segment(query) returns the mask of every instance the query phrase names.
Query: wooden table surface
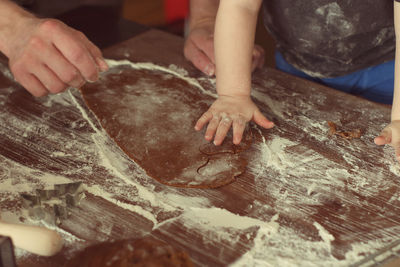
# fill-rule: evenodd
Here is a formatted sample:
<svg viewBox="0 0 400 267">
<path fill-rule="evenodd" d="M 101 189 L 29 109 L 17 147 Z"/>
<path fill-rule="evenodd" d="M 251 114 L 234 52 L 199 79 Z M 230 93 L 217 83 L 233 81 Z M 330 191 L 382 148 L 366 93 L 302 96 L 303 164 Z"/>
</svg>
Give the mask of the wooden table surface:
<svg viewBox="0 0 400 267">
<path fill-rule="evenodd" d="M 390 119 L 390 107 L 377 104 L 352 96 L 270 69 L 256 71 L 253 81 L 253 97 L 264 114 L 277 124 L 272 130 L 265 130 L 253 125 L 257 140 L 247 153 L 249 162 L 246 171 L 233 183 L 218 189 L 184 189 L 165 186 L 148 177 L 136 163 L 129 160 L 99 126 L 95 118 L 85 106 L 79 92 L 73 89 L 62 94 L 35 99 L 13 81 L 6 65 L 2 64 L 0 78 L 0 207 L 3 220 L 39 224 L 44 222 L 30 220 L 19 193 L 32 193 L 39 188 L 51 188 L 54 184 L 75 181 L 84 181 L 85 197 L 58 226 L 45 224 L 61 232 L 66 243 L 62 253 L 50 258 L 39 257 L 17 250 L 18 266 L 60 266 L 78 251 L 88 245 L 109 240 L 140 237 L 149 234 L 187 251 L 196 266 L 340 266 L 359 265 L 364 260 L 376 259 L 370 266 L 384 262 L 388 255 L 381 255 L 388 247 L 395 244 L 400 234 L 400 169 L 395 160 L 393 148 L 374 146 L 373 139 Z M 215 81 L 204 76 L 185 60 L 182 54 L 183 42 L 181 38 L 156 30 L 151 30 L 105 50 L 104 56 L 114 59 L 128 59 L 133 62 L 150 62 L 179 72 L 186 71 L 185 75 L 197 79 L 206 90 L 214 90 Z M 342 130 L 362 129 L 362 138 L 349 140 L 329 134 L 328 121 L 334 121 Z"/>
</svg>

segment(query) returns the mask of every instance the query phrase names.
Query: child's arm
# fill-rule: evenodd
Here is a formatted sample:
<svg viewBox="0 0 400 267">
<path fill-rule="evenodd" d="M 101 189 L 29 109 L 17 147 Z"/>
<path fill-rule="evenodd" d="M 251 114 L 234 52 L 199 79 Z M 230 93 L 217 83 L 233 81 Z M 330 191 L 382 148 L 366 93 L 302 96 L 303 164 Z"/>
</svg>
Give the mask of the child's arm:
<svg viewBox="0 0 400 267">
<path fill-rule="evenodd" d="M 265 118 L 250 98 L 252 54 L 254 46 L 254 39 L 258 12 L 262 1 L 260 0 L 220 0 L 217 16 L 215 30 L 215 54 L 217 85 L 218 98 L 212 105 L 207 112 L 203 114 L 196 124 L 195 129 L 198 130 L 202 129 L 204 125 L 208 123 L 205 138 L 210 141 L 214 138 L 214 144 L 220 146 L 232 125 L 233 131 L 233 141 L 236 145 L 240 143 L 245 126 L 248 121 L 252 120 L 262 127 L 269 128 L 273 127 L 273 123 Z"/>
<path fill-rule="evenodd" d="M 375 144 L 380 145 L 389 144 L 395 148 L 396 157 L 399 162 L 400 160 L 400 3 L 396 0 L 394 3 L 394 24 L 396 36 L 396 45 L 395 68 L 395 72 L 394 93 L 391 118 L 391 123 L 385 127 L 379 136 L 375 138 Z"/>
</svg>

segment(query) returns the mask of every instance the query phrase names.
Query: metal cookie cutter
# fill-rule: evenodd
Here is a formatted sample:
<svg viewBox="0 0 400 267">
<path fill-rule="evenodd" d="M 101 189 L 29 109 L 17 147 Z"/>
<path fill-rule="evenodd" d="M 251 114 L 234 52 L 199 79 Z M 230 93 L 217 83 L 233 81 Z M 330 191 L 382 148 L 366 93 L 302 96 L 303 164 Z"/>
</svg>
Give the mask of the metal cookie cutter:
<svg viewBox="0 0 400 267">
<path fill-rule="evenodd" d="M 9 237 L 1 236 L 0 237 L 0 267 L 16 267 L 14 251 L 14 247 L 13 246 L 12 241 Z"/>
<path fill-rule="evenodd" d="M 70 209 L 78 206 L 80 201 L 84 198 L 84 191 L 82 182 L 72 182 L 74 183 L 58 184 L 54 185 L 54 189 L 37 189 L 35 195 L 21 194 L 24 206 L 24 207 L 28 209 L 29 216 L 34 220 L 43 220 L 49 223 L 60 224 L 62 219 L 67 219 L 70 214 Z"/>
</svg>

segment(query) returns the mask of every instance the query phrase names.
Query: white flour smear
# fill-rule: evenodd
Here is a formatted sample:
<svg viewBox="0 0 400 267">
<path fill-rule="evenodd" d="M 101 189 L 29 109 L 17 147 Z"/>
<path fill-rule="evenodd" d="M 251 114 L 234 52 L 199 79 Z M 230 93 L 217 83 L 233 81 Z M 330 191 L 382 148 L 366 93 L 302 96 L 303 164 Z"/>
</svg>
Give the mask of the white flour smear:
<svg viewBox="0 0 400 267">
<path fill-rule="evenodd" d="M 63 129 L 60 135 L 44 124 L 30 124 L 28 120 L 21 120 L 0 114 L 0 123 L 14 129 L 18 141 L 25 145 L 29 145 L 25 139 L 42 132 L 54 144 L 63 143 L 63 149 L 48 152 L 50 159 L 73 159 L 83 163 L 73 167 L 60 168 L 59 173 L 49 173 L 19 164 L 9 159 L 0 157 L 0 202 L 9 201 L 20 202 L 19 193 L 33 193 L 36 188 L 51 188 L 54 184 L 74 181 L 74 174 L 89 178 L 85 182 L 87 191 L 148 220 L 153 231 L 161 231 L 168 228 L 171 224 L 178 224 L 185 228 L 187 233 L 198 233 L 206 244 L 218 244 L 221 240 L 232 248 L 241 243 L 241 238 L 248 239 L 250 247 L 240 248 L 244 255 L 235 261 L 231 266 L 347 266 L 382 247 L 384 242 L 380 240 L 353 244 L 343 260 L 339 260 L 331 255 L 332 243 L 335 239 L 323 223 L 311 223 L 318 238 L 314 240 L 306 240 L 294 230 L 278 222 L 282 216 L 298 217 L 305 216 L 294 205 L 323 205 L 323 201 L 336 187 L 351 186 L 350 190 L 369 189 L 362 191 L 373 193 L 386 189 L 385 178 L 367 170 L 363 171 L 350 167 L 350 172 L 362 172 L 359 176 L 349 173 L 349 167 L 325 158 L 318 150 L 310 149 L 297 140 L 281 137 L 271 132 L 267 138 L 256 131 L 262 141 L 254 145 L 255 152 L 249 160 L 248 171 L 254 176 L 256 192 L 271 196 L 275 202 L 273 215 L 261 212 L 273 208 L 255 200 L 252 205 L 252 209 L 247 215 L 240 215 L 213 205 L 206 194 L 219 198 L 224 197 L 219 191 L 211 190 L 199 196 L 198 191 L 185 190 L 186 195 L 179 189 L 161 186 L 146 174 L 142 168 L 128 158 L 110 139 L 91 113 L 87 110 L 77 92 L 73 90 L 66 93 L 47 97 L 42 104 L 49 108 L 49 112 L 42 115 L 45 120 L 63 115 L 63 108 L 72 106 L 76 108 L 75 121 L 68 126 L 67 137 Z M 304 111 L 296 119 L 316 140 L 329 144 L 333 142 L 326 135 L 327 128 L 326 121 L 321 120 L 325 114 L 312 114 L 310 106 L 305 102 L 299 101 Z M 202 93 L 216 97 L 214 93 L 204 89 L 196 79 L 188 77 L 185 70 L 173 65 L 167 68 L 150 63 L 135 63 L 125 60 L 106 60 L 110 67 L 128 65 L 135 69 L 142 69 L 162 71 L 183 79 L 198 88 Z M 275 100 L 256 89 L 253 95 L 257 100 L 267 103 L 269 108 L 275 111 L 275 115 L 283 120 L 290 118 L 292 114 L 285 104 Z M 25 211 L 16 207 L 2 207 L 1 214 L 16 218 L 27 216 Z M 343 162 L 353 165 L 359 161 L 350 150 L 343 148 Z M 71 243 L 82 241 L 78 237 L 65 231 L 58 227 L 53 227 L 58 231 Z M 283 186 L 288 184 L 302 189 L 304 193 L 294 195 L 290 189 Z M 262 179 L 265 172 L 272 173 L 277 179 L 273 182 Z M 379 159 L 386 164 L 390 161 L 393 151 L 385 151 L 386 159 Z M 364 137 L 371 138 L 380 125 L 368 130 Z M 89 179 L 100 171 L 98 183 Z M 328 114 L 332 118 L 339 118 L 341 114 Z M 391 171 L 396 174 L 400 173 L 396 167 L 392 167 Z M 104 229 L 112 230 L 112 225 L 105 225 Z M 24 257 L 24 253 L 18 252 L 18 257 Z M 79 136 L 73 131 L 82 131 Z M 274 86 L 273 80 L 268 84 Z"/>
</svg>

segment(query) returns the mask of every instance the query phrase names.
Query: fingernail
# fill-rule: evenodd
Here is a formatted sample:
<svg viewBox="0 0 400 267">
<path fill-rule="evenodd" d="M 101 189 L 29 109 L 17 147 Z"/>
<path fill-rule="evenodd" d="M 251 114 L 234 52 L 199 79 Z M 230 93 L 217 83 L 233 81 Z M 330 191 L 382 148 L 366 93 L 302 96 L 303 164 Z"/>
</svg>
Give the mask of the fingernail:
<svg viewBox="0 0 400 267">
<path fill-rule="evenodd" d="M 205 68 L 203 72 L 207 75 L 210 76 L 214 75 L 214 68 L 213 64 L 209 63 Z"/>
<path fill-rule="evenodd" d="M 75 80 L 70 83 L 70 86 L 74 88 L 78 88 L 82 87 L 85 83 L 85 80 L 83 79 L 78 79 L 80 80 Z"/>
<path fill-rule="evenodd" d="M 97 73 L 91 77 L 87 79 L 87 82 L 91 83 L 95 83 L 98 79 L 98 77 Z"/>
<path fill-rule="evenodd" d="M 103 59 L 99 58 L 97 58 L 96 61 L 99 67 L 102 72 L 107 71 L 109 68 L 107 64 Z"/>
</svg>

